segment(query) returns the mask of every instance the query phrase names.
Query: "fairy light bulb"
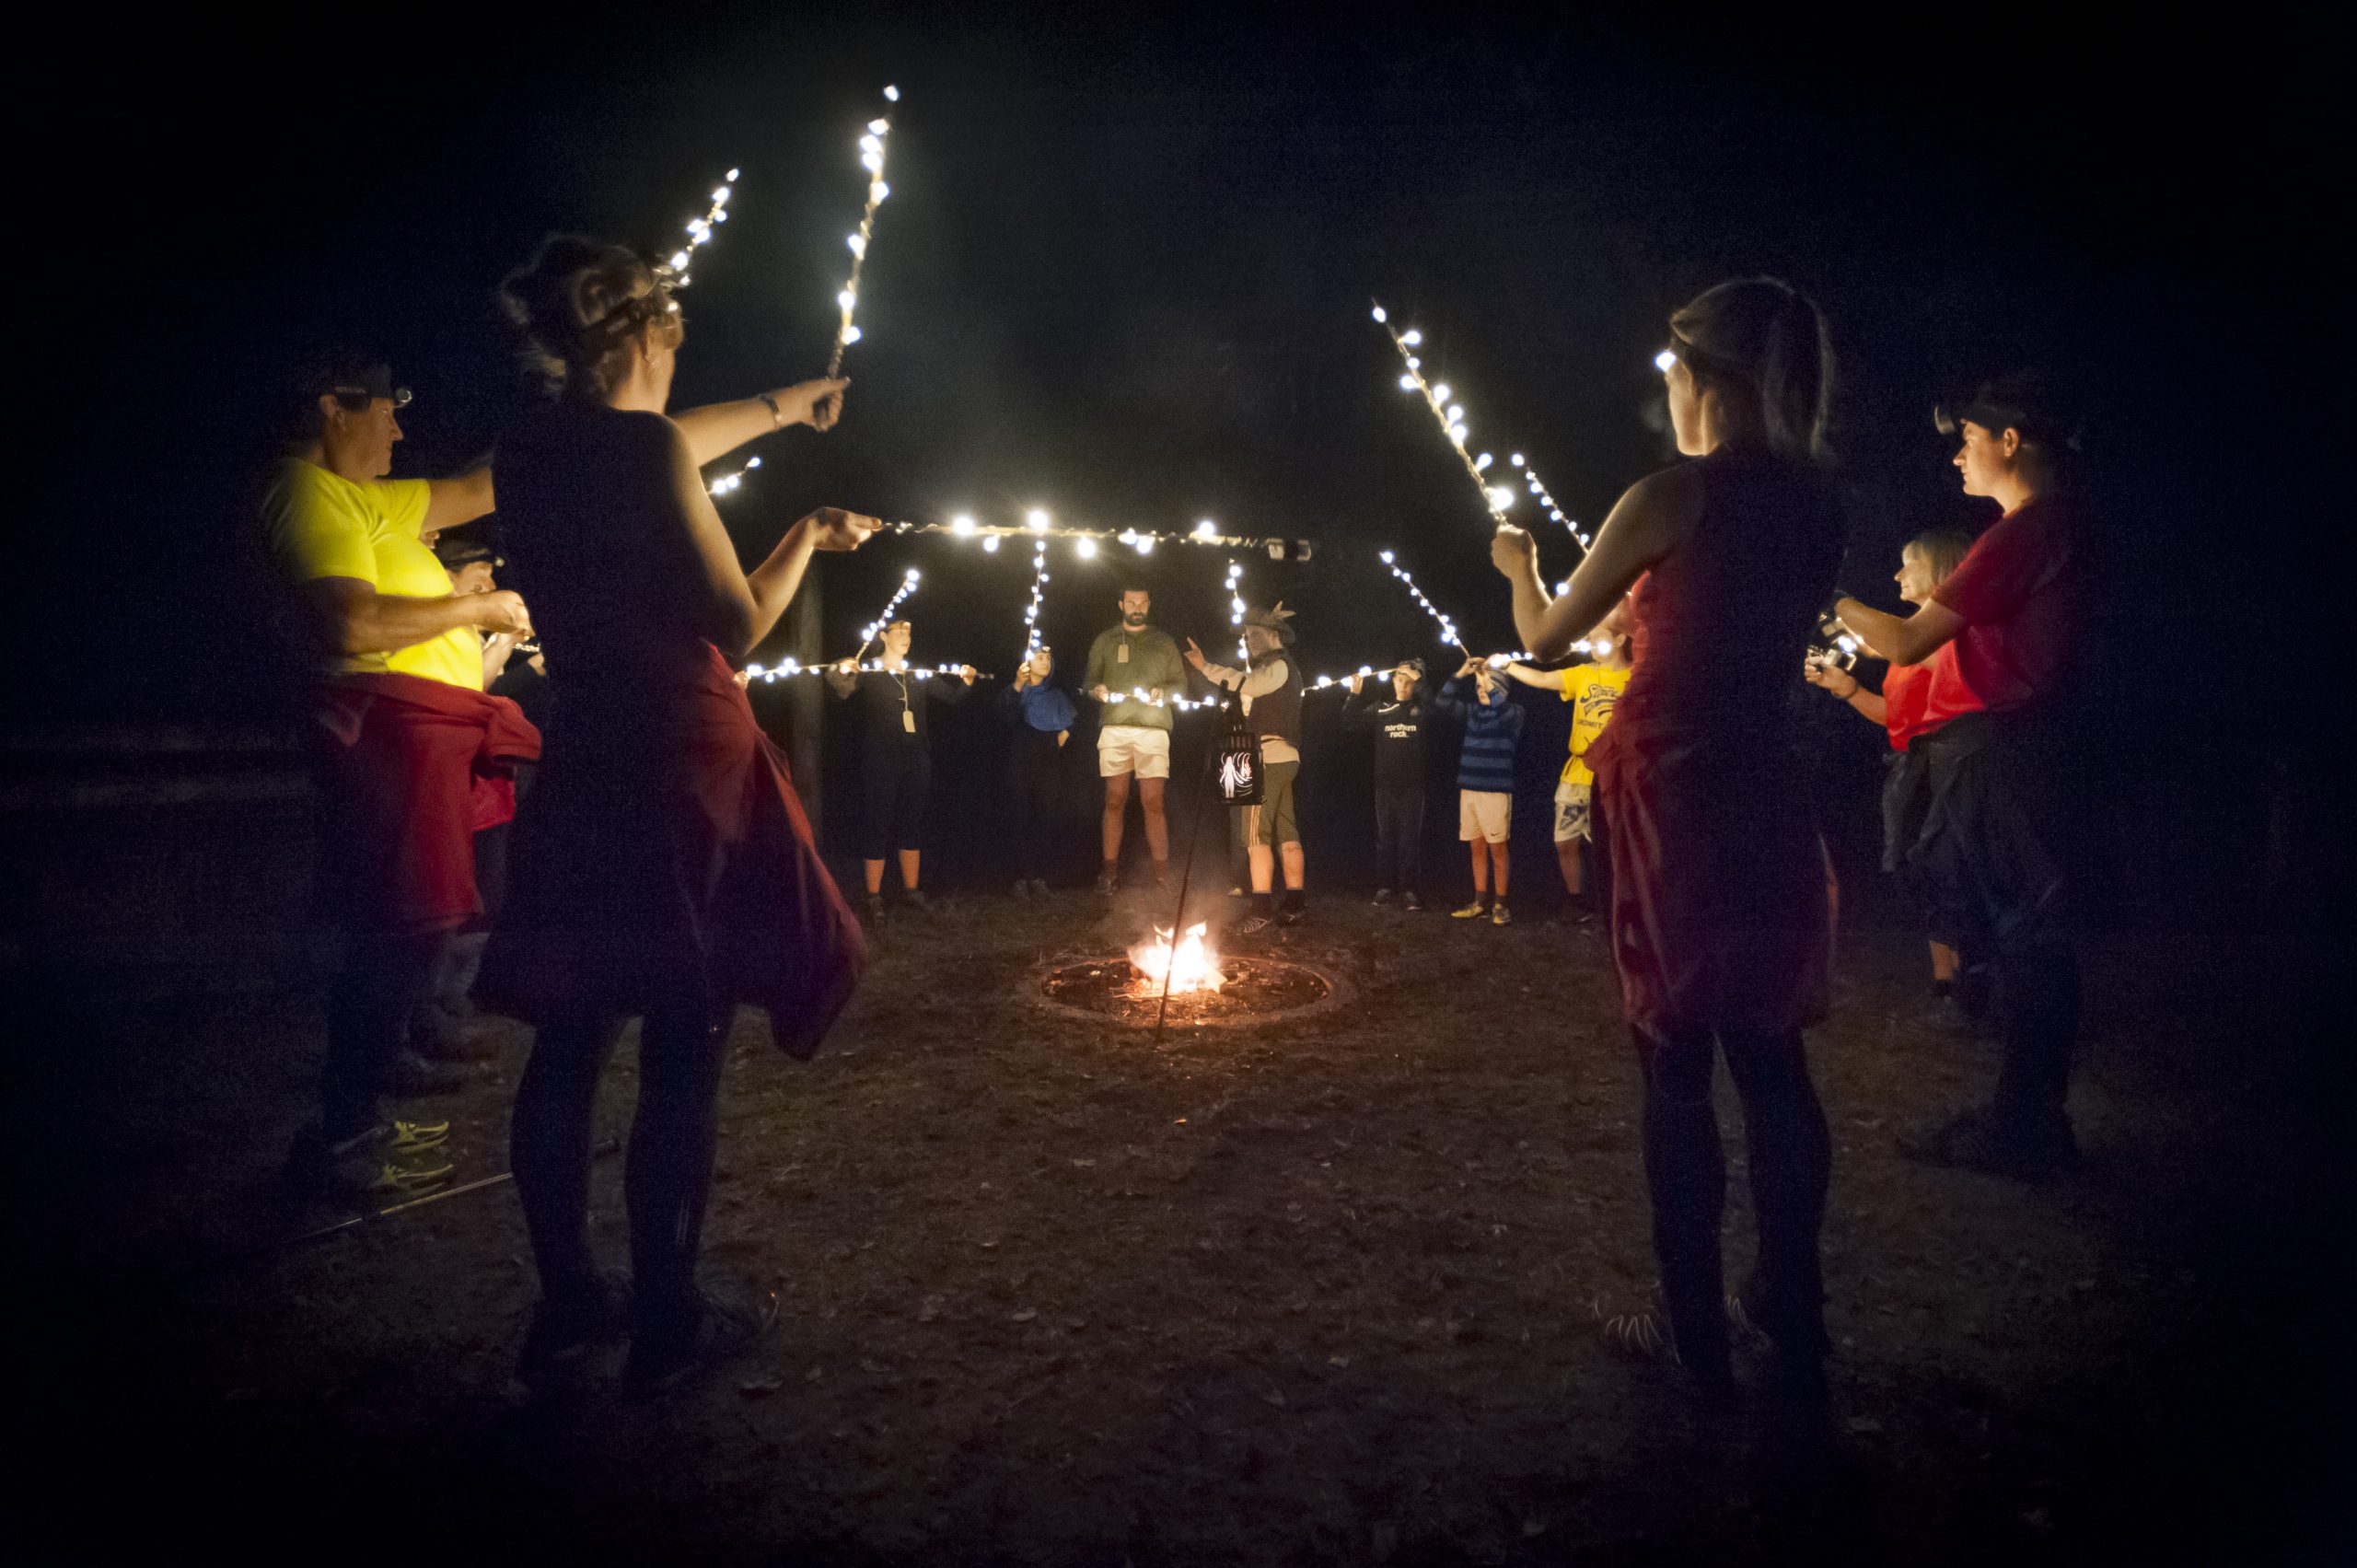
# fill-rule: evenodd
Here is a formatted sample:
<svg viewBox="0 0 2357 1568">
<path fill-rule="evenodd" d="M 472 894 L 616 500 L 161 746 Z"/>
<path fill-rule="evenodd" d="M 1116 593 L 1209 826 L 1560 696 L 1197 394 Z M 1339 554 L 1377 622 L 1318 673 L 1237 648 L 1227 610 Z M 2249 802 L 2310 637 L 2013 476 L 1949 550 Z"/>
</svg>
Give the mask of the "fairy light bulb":
<svg viewBox="0 0 2357 1568">
<path fill-rule="evenodd" d="M 996 553 L 1000 544 L 1000 538 L 996 535 L 985 536 L 981 542 L 981 547 L 985 553 Z"/>
<path fill-rule="evenodd" d="M 1678 361 L 1675 352 L 1666 349 L 1655 355 L 1654 363 L 1657 370 L 1665 374 L 1668 372 Z"/>
<path fill-rule="evenodd" d="M 961 514 L 951 520 L 951 531 L 958 537 L 970 537 L 976 530 L 977 525 L 970 516 Z"/>
<path fill-rule="evenodd" d="M 1043 509 L 1034 508 L 1026 513 L 1026 525 L 1033 533 L 1044 533 L 1051 525 L 1051 516 Z"/>
<path fill-rule="evenodd" d="M 1420 330 L 1411 329 L 1401 335 L 1401 342 L 1411 346 L 1415 346 L 1421 344 L 1422 338 Z"/>
<path fill-rule="evenodd" d="M 1213 520 L 1208 518 L 1202 518 L 1194 526 L 1193 536 L 1199 539 L 1209 540 L 1217 537 L 1217 528 Z"/>
<path fill-rule="evenodd" d="M 1082 560 L 1094 559 L 1097 552 L 1097 547 L 1095 539 L 1082 538 L 1075 542 L 1075 553 Z"/>
</svg>

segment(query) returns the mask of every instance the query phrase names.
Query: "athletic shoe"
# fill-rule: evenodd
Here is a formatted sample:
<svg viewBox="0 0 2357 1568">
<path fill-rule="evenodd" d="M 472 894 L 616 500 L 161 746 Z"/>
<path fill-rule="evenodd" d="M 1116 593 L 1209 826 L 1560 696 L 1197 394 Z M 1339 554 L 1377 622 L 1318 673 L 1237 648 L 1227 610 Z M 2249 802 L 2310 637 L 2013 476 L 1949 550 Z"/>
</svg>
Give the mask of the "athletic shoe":
<svg viewBox="0 0 2357 1568">
<path fill-rule="evenodd" d="M 1239 935 L 1248 936 L 1257 935 L 1270 928 L 1275 923 L 1271 916 L 1255 912 L 1238 923 L 1236 929 Z"/>
<path fill-rule="evenodd" d="M 870 893 L 865 895 L 863 900 L 863 914 L 868 922 L 873 923 L 883 918 L 886 912 L 886 906 L 880 893 Z"/>
<path fill-rule="evenodd" d="M 1043 899 L 1050 896 L 1050 887 L 1043 878 L 1033 878 L 1030 883 L 1031 896 Z"/>
<path fill-rule="evenodd" d="M 642 1319 L 634 1332 L 625 1370 L 625 1379 L 633 1395 L 645 1398 L 679 1385 L 698 1371 L 754 1349 L 773 1324 L 779 1308 L 775 1293 L 764 1293 L 750 1300 L 724 1298 L 700 1287 L 689 1312 Z"/>
<path fill-rule="evenodd" d="M 1975 1108 L 1926 1134 L 1902 1136 L 1897 1140 L 1899 1154 L 1916 1163 L 1937 1167 L 1967 1169 L 2038 1184 L 2081 1169 L 2083 1161 L 2067 1121 L 2042 1132 L 2030 1132 L 2002 1124 L 1991 1109 Z"/>
<path fill-rule="evenodd" d="M 1684 1355 L 1677 1345 L 1656 1288 L 1656 1293 L 1638 1304 L 1608 1304 L 1601 1295 L 1591 1299 L 1591 1315 L 1610 1351 L 1625 1360 L 1678 1366 L 1687 1373 L 1705 1404 L 1715 1409 L 1732 1408 L 1736 1395 L 1731 1359 L 1723 1344 L 1701 1362 Z"/>
<path fill-rule="evenodd" d="M 1012 888 L 1012 895 L 1019 900 L 1028 899 L 1031 895 L 1030 882 L 1018 877 L 1014 882 Z"/>
<path fill-rule="evenodd" d="M 921 889 L 911 888 L 904 890 L 900 900 L 904 906 L 919 913 L 930 912 L 932 906 L 927 897 Z"/>
<path fill-rule="evenodd" d="M 1095 890 L 1098 895 L 1109 897 L 1116 891 L 1118 884 L 1116 873 L 1110 868 L 1100 870 L 1096 879 Z"/>
<path fill-rule="evenodd" d="M 1508 905 L 1504 900 L 1499 900 L 1493 904 L 1491 912 L 1491 921 L 1493 925 L 1504 926 L 1511 923 L 1511 916 Z"/>
<path fill-rule="evenodd" d="M 1306 919 L 1306 907 L 1299 905 L 1289 905 L 1282 910 L 1279 915 L 1280 923 L 1288 927 L 1298 925 Z"/>
<path fill-rule="evenodd" d="M 1376 891 L 1372 901 L 1376 907 L 1387 906 L 1393 902 L 1395 895 L 1392 889 L 1386 887 Z"/>
<path fill-rule="evenodd" d="M 544 1298 L 536 1304 L 516 1376 L 531 1398 L 546 1400 L 570 1394 L 577 1388 L 598 1345 L 621 1338 L 630 1326 L 630 1299 L 627 1277 L 616 1270 L 599 1273 L 588 1296 L 564 1303 Z"/>
<path fill-rule="evenodd" d="M 1414 890 L 1406 890 L 1400 896 L 1400 908 L 1407 912 L 1420 912 L 1422 908 L 1422 900 Z"/>
<path fill-rule="evenodd" d="M 428 1060 L 406 1046 L 398 1052 L 385 1077 L 384 1092 L 399 1098 L 424 1098 L 458 1092 L 478 1075 L 465 1064 Z"/>
<path fill-rule="evenodd" d="M 377 1124 L 336 1144 L 326 1144 L 316 1126 L 298 1134 L 283 1172 L 288 1189 L 299 1197 L 326 1200 L 347 1207 L 367 1209 L 434 1190 L 446 1182 L 454 1171 L 451 1163 L 429 1151 L 447 1135 L 447 1124 L 440 1124 L 441 1133 L 412 1133 L 413 1142 L 402 1146 L 400 1129 L 415 1124 Z"/>
<path fill-rule="evenodd" d="M 1247 890 L 1243 886 L 1238 885 L 1229 888 L 1226 896 L 1232 898 L 1242 898 L 1246 896 Z"/>
<path fill-rule="evenodd" d="M 389 1123 L 389 1145 L 396 1154 L 416 1153 L 437 1147 L 447 1139 L 449 1128 L 448 1121 L 430 1122 L 417 1122 L 396 1120 Z"/>
<path fill-rule="evenodd" d="M 1487 902 L 1478 899 L 1473 901 L 1452 912 L 1452 919 L 1471 920 L 1484 918 L 1489 912 Z"/>
</svg>

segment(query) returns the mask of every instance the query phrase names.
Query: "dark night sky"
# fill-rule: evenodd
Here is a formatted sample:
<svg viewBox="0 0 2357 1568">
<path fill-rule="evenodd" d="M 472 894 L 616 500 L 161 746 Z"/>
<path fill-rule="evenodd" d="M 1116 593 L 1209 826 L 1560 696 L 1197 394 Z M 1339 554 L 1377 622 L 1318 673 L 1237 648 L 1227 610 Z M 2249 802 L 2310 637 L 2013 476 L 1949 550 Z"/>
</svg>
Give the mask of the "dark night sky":
<svg viewBox="0 0 2357 1568">
<path fill-rule="evenodd" d="M 2151 9 L 2070 22 L 1913 6 L 1875 24 L 1611 21 L 1581 8 L 1406 21 L 1364 9 L 1303 20 L 1272 6 L 1244 21 L 961 23 L 962 11 L 556 12 L 528 21 L 371 8 L 271 37 L 226 34 L 193 12 L 137 41 L 84 40 L 57 52 L 58 104 L 37 142 L 33 233 L 57 237 L 59 273 L 31 308 L 38 360 L 62 373 L 26 461 L 35 479 L 30 663 L 57 679 L 14 693 L 23 711 L 250 719 L 268 713 L 279 656 L 246 585 L 240 542 L 274 364 L 323 334 L 381 343 L 417 394 L 397 473 L 437 474 L 487 447 L 519 394 L 492 286 L 556 226 L 664 247 L 729 164 L 744 167 L 733 218 L 696 272 L 678 402 L 746 394 L 819 367 L 862 186 L 852 144 L 887 79 L 905 90 L 843 426 L 767 442 L 763 475 L 724 509 L 749 552 L 820 501 L 911 517 L 1046 505 L 1070 519 L 1180 527 L 1199 517 L 1353 546 L 1305 572 L 1251 579 L 1303 604 L 1316 664 L 1392 656 L 1418 622 L 1364 556 L 1390 542 L 1480 637 L 1509 635 L 1477 502 L 1365 315 L 1370 295 L 1423 328 L 1483 447 L 1523 449 L 1585 520 L 1666 455 L 1653 354 L 1668 308 L 1731 273 L 1777 272 L 1820 299 L 1844 360 L 1840 439 L 1858 512 L 1850 583 L 1882 586 L 1906 532 L 1968 517 L 1924 411 L 1954 380 L 2027 356 L 2083 375 L 2096 396 L 2115 621 L 2178 639 L 2298 581 L 2321 501 L 2285 455 L 2323 450 L 2345 397 L 2286 395 L 2332 331 L 2317 203 L 2323 103 L 2302 80 L 2321 46 L 2250 11 L 2172 24 Z M 854 625 L 910 561 L 930 568 L 919 651 L 1004 665 L 1021 613 L 1021 561 L 891 540 L 830 576 L 830 623 Z M 1219 558 L 1161 553 L 1151 568 L 1178 630 L 1207 630 Z M 1068 645 L 1097 624 L 1109 570 L 1059 569 L 1050 624 Z"/>
</svg>

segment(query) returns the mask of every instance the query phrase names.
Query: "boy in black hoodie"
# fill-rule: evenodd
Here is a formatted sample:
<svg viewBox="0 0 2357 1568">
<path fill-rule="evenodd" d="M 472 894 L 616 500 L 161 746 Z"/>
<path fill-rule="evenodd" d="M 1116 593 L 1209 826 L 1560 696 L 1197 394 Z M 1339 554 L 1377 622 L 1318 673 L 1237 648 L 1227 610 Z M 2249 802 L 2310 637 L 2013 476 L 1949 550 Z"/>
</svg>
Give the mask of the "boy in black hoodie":
<svg viewBox="0 0 2357 1568">
<path fill-rule="evenodd" d="M 1374 776 L 1378 888 L 1374 902 L 1388 905 L 1397 894 L 1400 907 L 1411 912 L 1422 908 L 1418 891 L 1424 806 L 1425 750 L 1429 700 L 1422 688 L 1424 667 L 1421 659 L 1409 659 L 1389 671 L 1387 686 L 1366 691 L 1366 678 L 1353 676 L 1346 681 L 1351 694 L 1342 710 L 1346 727 L 1375 731 Z"/>
</svg>

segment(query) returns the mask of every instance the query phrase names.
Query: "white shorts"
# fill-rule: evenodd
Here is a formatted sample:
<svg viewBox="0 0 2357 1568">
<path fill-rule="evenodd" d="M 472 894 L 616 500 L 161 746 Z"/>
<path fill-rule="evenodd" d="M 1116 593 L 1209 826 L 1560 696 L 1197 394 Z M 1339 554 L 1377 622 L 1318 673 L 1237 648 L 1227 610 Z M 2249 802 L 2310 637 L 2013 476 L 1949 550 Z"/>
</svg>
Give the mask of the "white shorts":
<svg viewBox="0 0 2357 1568">
<path fill-rule="evenodd" d="M 1100 776 L 1109 777 L 1132 772 L 1142 779 L 1167 779 L 1169 773 L 1170 732 L 1167 729 L 1142 726 L 1115 725 L 1103 727 L 1097 737 Z"/>
<path fill-rule="evenodd" d="M 1493 844 L 1506 842 L 1510 832 L 1513 796 L 1510 793 L 1465 790 L 1460 789 L 1460 840 L 1465 842 L 1484 841 Z"/>
<path fill-rule="evenodd" d="M 1593 842 L 1593 819 L 1591 808 L 1592 784 L 1560 781 L 1554 798 L 1555 806 L 1553 838 L 1558 844 L 1573 841 Z"/>
</svg>

